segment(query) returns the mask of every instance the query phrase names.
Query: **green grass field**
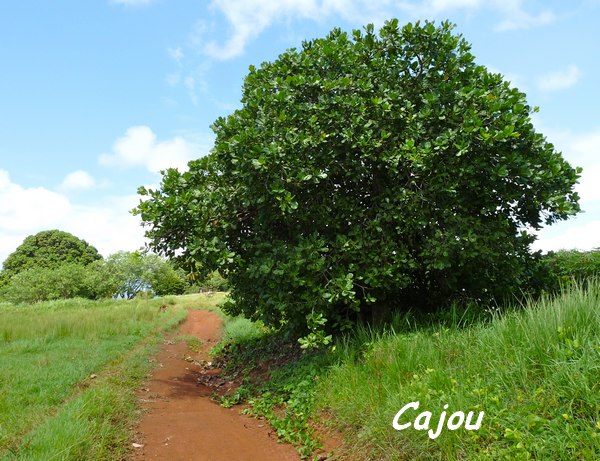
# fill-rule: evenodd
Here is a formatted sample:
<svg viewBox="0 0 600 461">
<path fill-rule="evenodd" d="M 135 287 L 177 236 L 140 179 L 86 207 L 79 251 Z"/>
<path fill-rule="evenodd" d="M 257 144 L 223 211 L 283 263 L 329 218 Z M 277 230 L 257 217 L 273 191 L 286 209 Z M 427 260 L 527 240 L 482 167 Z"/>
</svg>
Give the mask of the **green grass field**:
<svg viewBox="0 0 600 461">
<path fill-rule="evenodd" d="M 151 366 L 148 359 L 162 339 L 162 333 L 183 320 L 189 307 L 212 308 L 222 299 L 218 296 L 195 295 L 151 300 L 105 301 L 69 300 L 17 306 L 3 304 L 0 308 L 0 460 L 52 460 L 122 459 L 127 449 L 130 426 L 136 417 L 135 392 Z M 158 312 L 160 304 L 168 304 L 164 312 Z"/>
</svg>

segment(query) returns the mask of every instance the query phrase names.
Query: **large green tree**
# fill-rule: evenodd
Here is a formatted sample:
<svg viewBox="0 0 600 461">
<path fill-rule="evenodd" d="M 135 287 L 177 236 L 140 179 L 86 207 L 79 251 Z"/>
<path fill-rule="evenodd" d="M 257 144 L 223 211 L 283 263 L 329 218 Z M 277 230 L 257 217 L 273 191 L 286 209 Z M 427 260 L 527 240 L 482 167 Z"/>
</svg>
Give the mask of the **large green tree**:
<svg viewBox="0 0 600 461">
<path fill-rule="evenodd" d="M 393 19 L 376 32 L 372 25 L 350 35 L 335 28 L 326 38 L 309 41 L 250 71 L 244 82 L 242 108 L 214 123 L 215 147 L 209 156 L 190 163 L 189 172 L 166 171 L 159 190 L 139 189 L 146 198 L 136 209 L 148 227 L 147 234 L 156 250 L 186 261 L 200 261 L 203 268 L 225 270 L 232 290 L 229 312 L 313 333 L 316 341 L 324 328 L 345 328 L 358 317 L 392 309 L 435 308 L 457 298 L 497 299 L 523 287 L 535 270 L 535 257 L 529 249 L 535 237 L 527 232 L 579 212 L 578 197 L 573 189 L 579 174 L 532 125 L 526 96 L 496 74 L 475 63 L 469 44 L 446 23 L 409 24 L 401 28 Z"/>
<path fill-rule="evenodd" d="M 56 268 L 64 264 L 77 264 L 84 266 L 102 258 L 95 247 L 67 232 L 56 230 L 46 230 L 27 237 L 17 249 L 7 257 L 3 264 L 3 275 L 10 277 L 29 269 L 49 269 Z"/>
</svg>

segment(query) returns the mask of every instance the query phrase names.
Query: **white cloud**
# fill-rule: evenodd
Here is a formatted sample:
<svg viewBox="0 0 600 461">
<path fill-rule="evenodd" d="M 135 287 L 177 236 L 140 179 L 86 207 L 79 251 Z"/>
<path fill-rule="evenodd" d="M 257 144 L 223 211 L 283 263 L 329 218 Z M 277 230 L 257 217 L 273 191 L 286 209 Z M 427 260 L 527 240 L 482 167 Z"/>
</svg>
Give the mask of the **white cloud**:
<svg viewBox="0 0 600 461">
<path fill-rule="evenodd" d="M 184 54 L 180 46 L 175 48 L 168 48 L 167 51 L 170 57 L 180 66 L 184 57 Z"/>
<path fill-rule="evenodd" d="M 94 178 L 90 174 L 85 171 L 81 170 L 76 170 L 76 171 L 69 173 L 64 179 L 61 184 L 60 189 L 65 191 L 76 190 L 84 190 L 94 188 L 97 184 Z"/>
<path fill-rule="evenodd" d="M 581 70 L 575 65 L 570 65 L 568 68 L 542 76 L 538 81 L 538 85 L 541 91 L 548 92 L 561 90 L 569 88 L 575 85 L 579 80 L 581 76 Z"/>
<path fill-rule="evenodd" d="M 190 75 L 185 78 L 183 84 L 184 82 L 185 87 L 187 88 L 188 94 L 194 106 L 198 106 L 198 99 L 196 91 L 196 81 L 194 77 Z"/>
<path fill-rule="evenodd" d="M 583 212 L 575 217 L 542 230 L 539 234 L 539 239 L 533 247 L 547 251 L 568 248 L 577 248 L 587 250 L 600 246 L 600 185 L 598 181 L 600 174 L 600 132 L 600 128 L 587 133 L 553 132 L 549 130 L 540 130 L 548 135 L 548 140 L 553 143 L 571 165 L 582 167 L 583 171 L 580 180 L 575 189 L 580 196 L 580 204 Z"/>
<path fill-rule="evenodd" d="M 177 63 L 177 69 L 167 75 L 165 79 L 168 86 L 175 88 L 180 86 L 185 89 L 193 105 L 197 107 L 199 100 L 198 93 L 205 95 L 209 93 L 206 75 L 212 64 L 208 62 L 204 62 L 192 67 L 188 65 L 189 61 L 183 61 L 184 53 L 180 47 L 173 49 L 169 47 L 168 51 L 171 56 Z M 193 48 L 200 46 L 196 43 Z"/>
<path fill-rule="evenodd" d="M 502 31 L 530 28 L 549 24 L 557 18 L 550 10 L 533 13 L 526 12 L 524 0 L 401 0 L 393 2 L 385 0 L 212 0 L 210 8 L 213 12 L 224 16 L 230 27 L 230 34 L 223 43 L 205 39 L 210 31 L 206 21 L 197 22 L 190 39 L 194 47 L 201 50 L 214 59 L 225 60 L 233 58 L 242 54 L 247 44 L 254 39 L 275 22 L 302 19 L 306 19 L 318 22 L 333 16 L 362 24 L 369 22 L 381 25 L 385 19 L 401 15 L 416 19 L 423 17 L 439 18 L 453 11 L 461 11 L 465 13 L 474 13 L 485 9 L 498 16 L 501 21 L 495 29 Z"/>
<path fill-rule="evenodd" d="M 158 141 L 153 131 L 148 126 L 135 126 L 127 129 L 126 133 L 114 143 L 112 153 L 108 154 L 102 154 L 99 158 L 100 165 L 109 166 L 115 166 L 124 168 L 131 167 L 144 167 L 153 173 L 169 168 L 176 168 L 182 171 L 187 170 L 187 163 L 192 159 L 201 155 L 192 144 L 180 136 L 164 141 Z"/>
<path fill-rule="evenodd" d="M 142 247 L 145 241 L 139 216 L 133 216 L 130 212 L 139 202 L 139 196 L 134 195 L 119 197 L 108 197 L 93 205 L 75 205 L 72 212 L 62 224 L 61 229 L 71 233 L 95 246 L 104 257 L 119 251 L 133 251 Z"/>
<path fill-rule="evenodd" d="M 258 0 L 212 0 L 210 9 L 224 15 L 231 28 L 230 37 L 222 44 L 212 41 L 205 43 L 203 39 L 207 32 L 206 23 L 201 22 L 196 25 L 191 41 L 203 47 L 203 51 L 211 57 L 220 60 L 227 60 L 242 54 L 247 43 L 257 37 L 275 21 L 283 21 L 293 19 L 306 19 L 318 21 L 334 14 L 350 20 L 359 10 L 372 12 L 388 3 L 384 0 L 374 0 L 370 2 L 363 0 L 347 1 L 329 0 Z"/>
<path fill-rule="evenodd" d="M 557 236 L 549 237 L 542 237 L 531 246 L 535 250 L 541 250 L 545 252 L 552 251 L 556 251 L 564 249 L 574 249 L 588 251 L 600 247 L 600 219 L 586 224 L 574 227 L 569 227 L 563 226 L 566 229 Z"/>
<path fill-rule="evenodd" d="M 181 80 L 181 76 L 179 72 L 175 72 L 167 75 L 166 80 L 167 84 L 172 87 L 176 87 L 179 84 Z"/>
<path fill-rule="evenodd" d="M 105 198 L 94 204 L 83 205 L 72 203 L 65 195 L 42 188 L 27 188 L 12 182 L 7 171 L 0 170 L 0 263 L 21 244 L 26 237 L 43 230 L 58 229 L 69 232 L 93 245 L 105 256 L 120 250 L 136 250 L 144 244 L 143 230 L 138 217 L 132 215 L 128 212 L 139 203 L 139 197 L 135 195 Z"/>
<path fill-rule="evenodd" d="M 144 6 L 148 5 L 154 1 L 155 0 L 111 0 L 111 3 L 115 4 L 119 4 L 127 6 L 133 6 L 135 7 L 140 6 Z"/>
<path fill-rule="evenodd" d="M 473 10 L 478 9 L 481 5 L 481 0 L 429 0 L 424 2 L 420 5 L 417 3 L 412 3 L 418 8 L 423 10 L 427 10 L 435 14 L 444 12 L 452 10 L 461 9 Z"/>
<path fill-rule="evenodd" d="M 65 196 L 41 187 L 31 188 L 25 188 L 12 182 L 7 171 L 0 170 L 0 231 L 1 235 L 23 232 L 41 226 L 52 228 L 60 223 L 72 210 L 72 205 Z"/>
<path fill-rule="evenodd" d="M 597 179 L 600 178 L 600 158 L 598 154 L 600 151 L 600 128 L 590 133 L 578 135 L 568 133 L 557 136 L 556 145 L 562 150 L 564 155 L 573 165 L 582 167 L 583 171 L 578 185 L 576 189 L 581 197 L 581 202 L 583 206 L 588 208 L 597 207 L 600 209 L 600 186 Z"/>
<path fill-rule="evenodd" d="M 531 15 L 522 10 L 516 10 L 506 19 L 501 22 L 496 26 L 495 30 L 500 32 L 532 28 L 552 24 L 556 19 L 555 14 L 550 11 L 544 11 L 536 15 Z"/>
</svg>

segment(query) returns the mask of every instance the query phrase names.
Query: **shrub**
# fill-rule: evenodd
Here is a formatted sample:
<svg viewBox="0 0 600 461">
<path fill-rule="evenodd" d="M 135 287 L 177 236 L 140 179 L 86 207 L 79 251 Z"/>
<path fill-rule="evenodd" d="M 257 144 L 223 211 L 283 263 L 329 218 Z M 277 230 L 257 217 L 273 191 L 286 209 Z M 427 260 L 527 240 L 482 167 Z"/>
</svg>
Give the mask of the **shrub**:
<svg viewBox="0 0 600 461">
<path fill-rule="evenodd" d="M 205 271 L 220 270 L 229 278 L 232 302 L 224 308 L 229 312 L 306 335 L 311 344 L 329 338 L 324 332 L 349 328 L 357 319 L 375 319 L 393 310 L 433 310 L 458 298 L 498 299 L 527 287 L 538 266 L 529 246 L 536 238 L 524 230 L 567 218 L 579 211 L 578 196 L 574 189 L 580 170 L 570 166 L 532 125 L 526 96 L 497 75 L 476 64 L 468 43 L 453 33 L 451 24 L 413 23 L 400 28 L 392 19 L 376 33 L 372 24 L 350 36 L 337 28 L 325 38 L 306 42 L 257 68 L 252 65 L 244 83 L 242 108 L 214 123 L 216 138 L 212 155 L 189 163 L 189 171 L 166 170 L 159 190 L 139 189 L 146 198 L 138 207 L 154 250 L 200 263 Z"/>
<path fill-rule="evenodd" d="M 557 290 L 562 286 L 564 287 L 569 286 L 574 282 L 586 284 L 589 279 L 600 276 L 600 248 L 589 251 L 567 250 L 562 250 L 555 252 L 549 252 L 544 258 L 549 270 L 550 280 L 551 283 L 550 290 Z"/>
</svg>

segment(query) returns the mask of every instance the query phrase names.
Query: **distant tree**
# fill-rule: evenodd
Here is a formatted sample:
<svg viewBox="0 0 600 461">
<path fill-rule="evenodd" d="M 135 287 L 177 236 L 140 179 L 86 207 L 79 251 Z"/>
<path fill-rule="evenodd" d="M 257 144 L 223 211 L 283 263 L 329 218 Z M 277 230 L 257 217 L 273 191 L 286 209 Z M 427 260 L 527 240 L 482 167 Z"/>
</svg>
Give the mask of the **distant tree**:
<svg viewBox="0 0 600 461">
<path fill-rule="evenodd" d="M 174 295 L 178 295 L 183 294 L 188 286 L 184 272 L 180 269 L 176 269 L 170 263 L 164 262 L 166 263 L 156 268 L 149 276 L 149 282 L 152 290 L 157 296 Z"/>
<path fill-rule="evenodd" d="M 34 268 L 22 271 L 12 277 L 9 284 L 4 289 L 2 295 L 3 299 L 16 303 L 33 303 L 53 299 L 57 299 L 53 292 L 50 283 L 50 274 L 53 269 L 43 268 Z"/>
<path fill-rule="evenodd" d="M 600 277 L 600 247 L 589 251 L 567 250 L 562 250 L 555 252 L 549 252 L 544 258 L 549 270 L 549 291 L 557 291 L 562 287 L 566 287 L 574 283 L 585 286 L 590 280 Z"/>
<path fill-rule="evenodd" d="M 109 298 L 116 295 L 121 285 L 121 280 L 120 276 L 106 260 L 102 259 L 89 264 L 85 269 L 85 295 L 81 295 L 91 299 L 96 299 Z"/>
<path fill-rule="evenodd" d="M 231 288 L 228 313 L 262 320 L 266 323 L 308 333 L 307 344 L 326 340 L 323 331 L 350 327 L 358 318 L 377 318 L 383 312 L 413 308 L 426 310 L 443 307 L 456 298 L 498 299 L 526 288 L 536 269 L 536 256 L 529 248 L 536 237 L 527 231 L 570 217 L 579 211 L 578 196 L 574 189 L 581 170 L 572 167 L 534 127 L 525 95 L 496 74 L 477 64 L 468 44 L 449 24 L 417 23 L 401 27 L 392 19 L 377 32 L 372 25 L 350 35 L 336 28 L 326 38 L 309 41 L 250 71 L 244 82 L 241 108 L 214 123 L 215 145 L 211 155 L 189 163 L 189 171 L 167 170 L 158 190 L 139 189 L 145 200 L 137 207 L 155 251 L 200 262 L 205 271 L 224 270 Z"/>
<path fill-rule="evenodd" d="M 118 296 L 130 299 L 142 291 L 150 291 L 159 296 L 184 293 L 188 285 L 183 271 L 175 268 L 167 261 L 157 255 L 123 251 L 112 255 L 105 259 L 97 260 L 85 266 L 75 263 L 65 263 L 57 267 L 41 267 L 24 270 L 14 275 L 6 286 L 1 289 L 0 297 L 9 301 L 19 303 L 31 303 L 43 301 L 78 297 L 96 299 Z"/>
<path fill-rule="evenodd" d="M 91 266 L 83 266 L 72 263 L 66 263 L 54 268 L 33 268 L 22 271 L 14 275 L 4 292 L 4 298 L 12 302 L 29 303 L 59 299 L 65 299 L 77 297 L 88 298 L 94 298 L 91 293 L 88 280 L 92 271 Z"/>
<path fill-rule="evenodd" d="M 84 266 L 102 258 L 95 247 L 69 233 L 58 230 L 47 230 L 27 237 L 17 249 L 7 257 L 3 264 L 3 275 L 8 278 L 28 269 L 56 268 L 64 264 L 76 264 Z"/>
<path fill-rule="evenodd" d="M 138 292 L 150 290 L 159 295 L 174 294 L 182 294 L 185 290 L 185 278 L 183 273 L 177 271 L 159 255 L 122 251 L 109 256 L 106 261 L 107 269 L 118 279 L 117 295 L 131 300 Z"/>
</svg>

